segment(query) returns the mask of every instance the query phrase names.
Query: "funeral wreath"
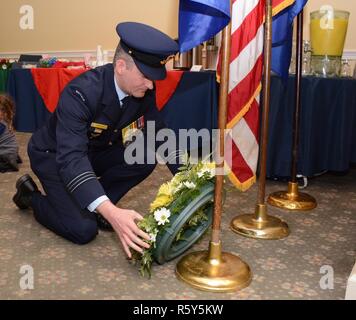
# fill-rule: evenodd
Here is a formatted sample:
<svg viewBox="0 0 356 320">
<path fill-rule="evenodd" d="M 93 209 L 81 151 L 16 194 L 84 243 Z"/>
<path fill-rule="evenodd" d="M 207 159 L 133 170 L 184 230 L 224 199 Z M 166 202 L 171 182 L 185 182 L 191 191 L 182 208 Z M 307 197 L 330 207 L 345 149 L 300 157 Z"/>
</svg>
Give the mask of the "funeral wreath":
<svg viewBox="0 0 356 320">
<path fill-rule="evenodd" d="M 168 182 L 162 184 L 158 191 L 157 196 L 151 204 L 149 212 L 138 224 L 141 229 L 150 235 L 150 241 L 146 241 L 150 244 L 150 249 L 144 249 L 143 254 L 132 250 L 132 261 L 136 264 L 140 264 L 140 271 L 141 275 L 150 277 L 152 264 L 155 258 L 160 263 L 161 258 L 156 258 L 160 255 L 156 252 L 160 240 L 164 241 L 164 236 L 172 225 L 173 221 L 177 220 L 182 212 L 188 213 L 189 219 L 185 220 L 183 225 L 179 225 L 179 230 L 175 230 L 174 235 L 173 244 L 177 244 L 181 241 L 185 241 L 185 234 L 190 231 L 204 224 L 206 226 L 203 231 L 208 227 L 208 219 L 211 224 L 211 221 L 208 212 L 212 213 L 212 201 L 206 201 L 206 199 L 211 200 L 213 196 L 215 169 L 215 163 L 211 162 L 199 162 L 195 164 L 191 164 L 187 160 L 177 174 Z M 200 197 L 204 195 L 203 206 L 195 201 L 198 206 L 188 206 Z M 206 210 L 210 206 L 211 211 Z M 196 241 L 196 236 L 193 241 Z M 187 244 L 186 247 L 191 244 Z"/>
</svg>

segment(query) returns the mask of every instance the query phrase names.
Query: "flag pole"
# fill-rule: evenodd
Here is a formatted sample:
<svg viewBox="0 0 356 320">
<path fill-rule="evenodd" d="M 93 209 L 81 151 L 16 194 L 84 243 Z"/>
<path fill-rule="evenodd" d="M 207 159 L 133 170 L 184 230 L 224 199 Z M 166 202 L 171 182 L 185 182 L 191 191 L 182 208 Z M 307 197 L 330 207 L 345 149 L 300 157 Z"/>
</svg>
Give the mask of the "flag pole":
<svg viewBox="0 0 356 320">
<path fill-rule="evenodd" d="M 291 180 L 288 184 L 288 191 L 278 191 L 271 194 L 267 200 L 269 204 L 284 209 L 299 211 L 313 210 L 317 205 L 316 200 L 308 194 L 299 192 L 297 180 L 297 163 L 298 155 L 299 133 L 300 114 L 301 102 L 301 86 L 302 72 L 303 26 L 303 10 L 297 15 L 297 35 L 296 58 L 296 75 L 295 98 L 296 96 L 295 105 L 295 110 L 293 126 L 293 142 L 292 155 L 291 176 Z"/>
<path fill-rule="evenodd" d="M 230 53 L 231 41 L 231 22 L 223 29 L 222 36 L 222 62 L 219 101 L 219 118 L 218 122 L 219 130 L 219 154 L 220 158 L 216 165 L 216 170 L 217 174 L 215 180 L 214 211 L 212 229 L 212 234 L 208 251 L 193 252 L 183 257 L 178 263 L 176 267 L 176 274 L 179 279 L 187 283 L 193 287 L 202 290 L 216 292 L 229 292 L 239 290 L 248 286 L 251 282 L 252 276 L 249 266 L 237 256 L 226 252 L 222 252 L 222 247 L 220 237 L 222 206 L 222 197 L 224 181 L 224 158 L 225 138 L 224 131 L 226 127 L 227 117 L 227 109 L 229 74 Z M 230 13 L 231 11 L 231 0 L 230 2 Z"/>
<path fill-rule="evenodd" d="M 258 198 L 254 214 L 246 214 L 235 217 L 231 222 L 231 229 L 238 234 L 248 237 L 262 239 L 281 239 L 289 235 L 289 229 L 287 224 L 279 218 L 268 215 L 265 200 L 266 174 L 267 151 L 268 137 L 268 123 L 270 100 L 270 86 L 271 64 L 272 40 L 272 0 L 266 0 L 265 14 L 264 47 L 264 63 L 263 86 L 263 105 L 262 134 L 261 141 L 262 139 L 260 158 L 260 170 L 259 179 Z"/>
</svg>

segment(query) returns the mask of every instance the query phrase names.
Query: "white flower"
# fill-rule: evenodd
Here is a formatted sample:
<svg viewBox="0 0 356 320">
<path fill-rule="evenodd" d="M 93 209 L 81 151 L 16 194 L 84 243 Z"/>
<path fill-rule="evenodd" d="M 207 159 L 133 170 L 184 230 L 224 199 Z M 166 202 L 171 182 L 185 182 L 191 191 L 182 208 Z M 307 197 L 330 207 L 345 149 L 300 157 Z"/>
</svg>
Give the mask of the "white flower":
<svg viewBox="0 0 356 320">
<path fill-rule="evenodd" d="M 185 187 L 187 187 L 189 189 L 194 189 L 196 186 L 196 184 L 192 182 L 187 181 L 183 183 Z"/>
<path fill-rule="evenodd" d="M 156 238 L 158 233 L 158 230 L 153 231 L 155 232 L 149 233 L 150 239 L 150 241 L 155 242 L 156 242 Z"/>
<path fill-rule="evenodd" d="M 183 187 L 184 186 L 183 183 L 180 183 L 176 186 L 174 186 L 173 191 L 175 193 L 181 190 Z"/>
<path fill-rule="evenodd" d="M 215 176 L 215 168 L 210 168 L 206 166 L 205 166 L 200 170 L 199 170 L 197 174 L 200 179 L 205 174 L 207 173 L 208 174 L 208 178 L 211 178 Z"/>
<path fill-rule="evenodd" d="M 171 214 L 170 210 L 169 210 L 165 208 L 163 208 L 156 210 L 154 213 L 154 217 L 158 224 L 159 225 L 163 225 L 170 221 L 169 220 L 168 218 L 169 218 Z"/>
</svg>

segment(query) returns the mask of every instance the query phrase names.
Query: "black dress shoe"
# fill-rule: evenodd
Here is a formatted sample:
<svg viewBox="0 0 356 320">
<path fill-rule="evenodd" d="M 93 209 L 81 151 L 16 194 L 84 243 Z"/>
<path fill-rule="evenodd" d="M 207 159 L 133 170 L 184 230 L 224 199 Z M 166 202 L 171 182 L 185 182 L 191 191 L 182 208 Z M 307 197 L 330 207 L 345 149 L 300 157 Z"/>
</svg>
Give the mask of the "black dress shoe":
<svg viewBox="0 0 356 320">
<path fill-rule="evenodd" d="M 31 177 L 27 174 L 18 179 L 16 183 L 16 185 L 17 191 L 13 198 L 13 202 L 16 204 L 19 209 L 26 209 L 30 207 L 31 205 L 31 200 L 34 193 L 39 191 L 37 186 Z"/>
<path fill-rule="evenodd" d="M 18 164 L 16 160 L 16 157 L 14 157 L 11 155 L 0 155 L 0 168 L 1 172 L 18 171 L 19 171 Z"/>
<path fill-rule="evenodd" d="M 114 230 L 109 222 L 100 214 L 99 213 L 95 213 L 96 215 L 97 224 L 99 229 L 106 231 L 114 231 Z"/>
</svg>

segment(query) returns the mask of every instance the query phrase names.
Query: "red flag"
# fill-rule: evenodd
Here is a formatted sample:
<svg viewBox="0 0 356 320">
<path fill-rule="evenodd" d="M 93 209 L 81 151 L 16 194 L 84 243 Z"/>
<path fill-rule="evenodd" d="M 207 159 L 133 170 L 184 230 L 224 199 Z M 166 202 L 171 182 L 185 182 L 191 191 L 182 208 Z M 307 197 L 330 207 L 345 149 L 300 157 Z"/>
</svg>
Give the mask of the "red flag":
<svg viewBox="0 0 356 320">
<path fill-rule="evenodd" d="M 259 151 L 259 113 L 260 97 L 263 62 L 264 22 L 265 6 L 265 0 L 232 0 L 231 29 L 231 46 L 230 69 L 228 104 L 228 111 L 227 128 L 231 129 L 226 142 L 226 147 L 231 149 L 231 163 L 227 158 L 227 163 L 231 170 L 229 174 L 230 179 L 236 187 L 243 191 L 248 189 L 256 180 L 256 173 Z M 293 3 L 295 0 L 273 0 L 273 14 L 276 14 Z"/>
</svg>

